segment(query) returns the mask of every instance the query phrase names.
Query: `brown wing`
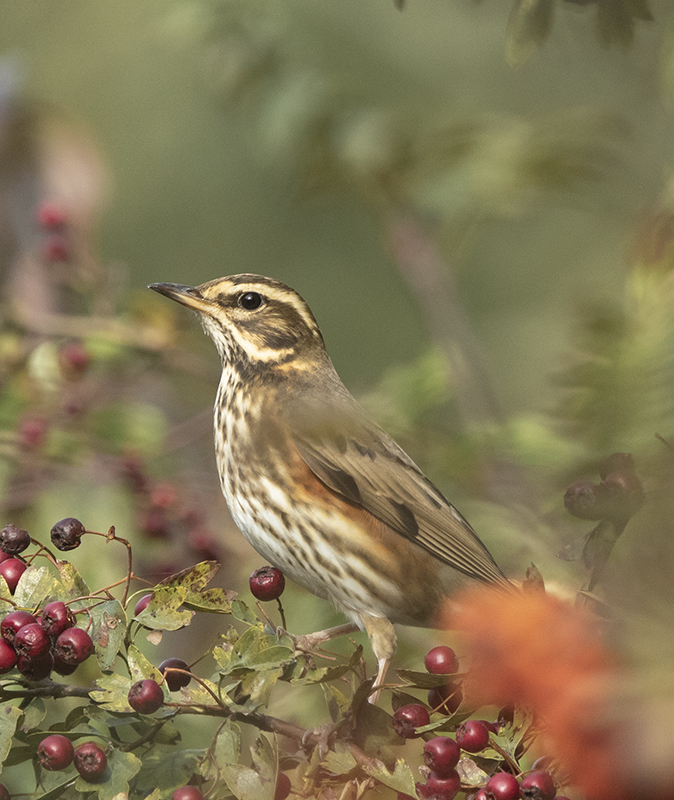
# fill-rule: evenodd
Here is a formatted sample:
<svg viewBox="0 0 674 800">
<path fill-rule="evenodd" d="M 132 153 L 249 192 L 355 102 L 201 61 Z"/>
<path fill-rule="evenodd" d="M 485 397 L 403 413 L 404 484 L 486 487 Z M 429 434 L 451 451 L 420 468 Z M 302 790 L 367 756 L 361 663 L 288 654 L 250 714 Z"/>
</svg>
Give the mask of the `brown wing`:
<svg viewBox="0 0 674 800">
<path fill-rule="evenodd" d="M 298 415 L 291 434 L 305 463 L 324 484 L 353 503 L 365 509 L 398 533 L 421 546 L 440 560 L 474 578 L 487 582 L 507 583 L 506 579 L 488 551 L 464 517 L 446 499 L 391 437 L 367 420 L 359 406 L 349 397 L 354 405 L 344 413 L 333 414 L 329 420 L 318 420 L 312 413 L 300 419 Z M 336 411 L 333 398 L 330 411 Z"/>
</svg>

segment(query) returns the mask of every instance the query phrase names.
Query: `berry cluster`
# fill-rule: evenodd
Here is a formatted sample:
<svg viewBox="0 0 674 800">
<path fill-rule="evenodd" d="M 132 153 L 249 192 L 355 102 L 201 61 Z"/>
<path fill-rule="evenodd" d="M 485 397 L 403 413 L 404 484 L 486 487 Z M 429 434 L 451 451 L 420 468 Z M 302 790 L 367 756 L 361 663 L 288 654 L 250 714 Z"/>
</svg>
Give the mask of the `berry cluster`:
<svg viewBox="0 0 674 800">
<path fill-rule="evenodd" d="M 52 734 L 43 739 L 38 746 L 37 757 L 42 768 L 48 771 L 60 771 L 65 769 L 73 763 L 77 771 L 86 782 L 97 783 L 103 780 L 107 765 L 107 757 L 105 752 L 99 745 L 92 741 L 88 741 L 75 748 L 68 737 L 60 734 Z"/>
<path fill-rule="evenodd" d="M 463 753 L 471 755 L 481 753 L 491 745 L 491 735 L 498 735 L 504 722 L 502 718 L 497 723 L 476 719 L 468 719 L 456 726 L 454 739 L 449 736 L 435 736 L 425 741 L 423 753 L 425 767 L 426 783 L 416 783 L 416 791 L 419 798 L 437 800 L 451 800 L 462 790 L 460 773 L 456 770 Z M 484 786 L 467 796 L 472 800 L 567 800 L 561 796 L 557 796 L 554 781 L 550 773 L 543 770 L 535 770 L 525 774 L 520 779 L 510 772 L 499 771 L 492 775 Z M 418 730 L 430 724 L 431 718 L 428 708 L 419 703 L 408 703 L 395 710 L 392 724 L 397 734 L 406 740 L 432 735 Z M 459 665 L 455 652 L 447 646 L 439 646 L 430 650 L 425 657 L 425 667 L 430 674 L 448 675 L 457 673 Z M 451 711 L 446 711 L 446 701 L 435 703 L 437 690 L 430 690 L 429 701 L 432 711 L 450 715 L 454 713 L 460 704 L 460 700 L 450 705 Z M 448 699 L 455 691 L 461 696 L 460 686 L 454 682 L 449 682 L 441 688 L 441 696 Z M 469 788 L 463 786 L 465 792 L 470 792 Z"/>
</svg>

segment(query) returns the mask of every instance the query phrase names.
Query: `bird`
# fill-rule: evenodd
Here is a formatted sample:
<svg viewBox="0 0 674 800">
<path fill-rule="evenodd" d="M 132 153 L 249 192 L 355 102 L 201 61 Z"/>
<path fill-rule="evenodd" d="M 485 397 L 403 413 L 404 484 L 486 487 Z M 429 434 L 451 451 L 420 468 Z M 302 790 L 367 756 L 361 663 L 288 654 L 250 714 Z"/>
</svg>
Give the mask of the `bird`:
<svg viewBox="0 0 674 800">
<path fill-rule="evenodd" d="M 171 283 L 153 283 L 148 287 L 196 312 L 204 330 L 213 340 L 223 365 L 214 407 L 214 442 L 221 489 L 234 522 L 254 549 L 273 566 L 310 592 L 333 603 L 350 622 L 315 634 L 311 644 L 322 643 L 336 634 L 366 630 L 378 665 L 371 701 L 377 697 L 398 642 L 393 624 L 439 628 L 447 600 L 479 582 L 506 590 L 513 587 L 468 522 L 394 440 L 370 418 L 341 381 L 328 354 L 321 331 L 310 308 L 298 293 L 280 281 L 254 274 L 239 274 L 212 280 L 195 287 Z"/>
</svg>

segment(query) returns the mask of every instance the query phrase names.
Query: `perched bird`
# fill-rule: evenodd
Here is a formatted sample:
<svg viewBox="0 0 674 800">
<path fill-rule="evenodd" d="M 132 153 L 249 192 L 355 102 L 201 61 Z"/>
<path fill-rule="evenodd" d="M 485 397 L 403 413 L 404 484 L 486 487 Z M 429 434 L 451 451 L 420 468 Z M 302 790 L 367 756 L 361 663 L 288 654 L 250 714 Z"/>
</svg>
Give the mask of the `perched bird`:
<svg viewBox="0 0 674 800">
<path fill-rule="evenodd" d="M 196 311 L 207 334 L 213 339 L 222 360 L 222 373 L 214 408 L 215 449 L 222 490 L 232 517 L 250 544 L 270 563 L 317 596 L 330 600 L 352 623 L 315 635 L 314 644 L 335 634 L 364 628 L 378 662 L 377 685 L 381 684 L 397 643 L 392 623 L 434 627 L 448 597 L 475 581 L 507 587 L 511 586 L 468 522 L 429 480 L 398 444 L 368 417 L 338 377 L 313 314 L 301 296 L 280 281 L 252 274 L 240 274 L 211 281 L 196 287 L 166 283 L 150 284 L 152 289 Z"/>
</svg>

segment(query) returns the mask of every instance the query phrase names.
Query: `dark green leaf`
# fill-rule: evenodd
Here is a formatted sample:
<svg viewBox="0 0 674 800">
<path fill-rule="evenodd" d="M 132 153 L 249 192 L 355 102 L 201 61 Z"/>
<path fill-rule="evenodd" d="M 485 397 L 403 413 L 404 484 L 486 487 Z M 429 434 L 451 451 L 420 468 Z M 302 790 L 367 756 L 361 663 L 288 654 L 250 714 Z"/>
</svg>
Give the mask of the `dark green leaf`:
<svg viewBox="0 0 674 800">
<path fill-rule="evenodd" d="M 428 689 L 440 687 L 452 682 L 458 676 L 455 674 L 443 675 L 431 674 L 431 673 L 400 669 L 395 671 L 402 682 L 410 686 L 422 689 Z"/>
<path fill-rule="evenodd" d="M 66 790 L 74 785 L 76 778 L 71 778 L 66 781 L 53 788 L 40 796 L 40 800 L 55 800 L 63 795 Z"/>
<path fill-rule="evenodd" d="M 6 767 L 15 765 L 33 759 L 36 752 L 35 748 L 27 746 L 15 746 L 11 748 L 11 749 L 4 762 L 3 766 Z"/>
</svg>

